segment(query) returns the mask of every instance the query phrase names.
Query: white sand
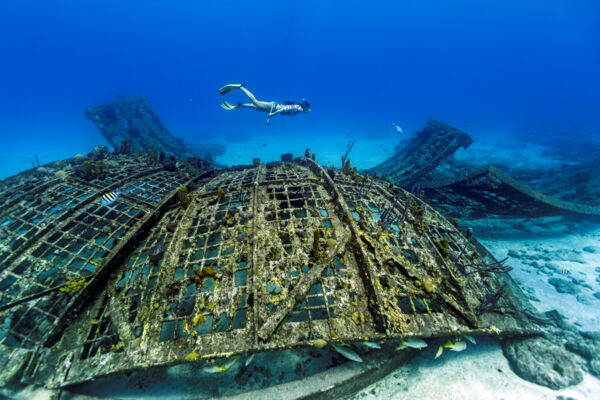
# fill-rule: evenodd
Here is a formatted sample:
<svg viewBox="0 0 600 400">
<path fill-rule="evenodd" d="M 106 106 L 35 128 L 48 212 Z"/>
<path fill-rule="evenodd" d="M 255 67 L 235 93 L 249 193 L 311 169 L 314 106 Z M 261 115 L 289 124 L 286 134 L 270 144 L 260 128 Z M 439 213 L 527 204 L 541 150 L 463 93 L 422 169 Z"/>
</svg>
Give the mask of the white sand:
<svg viewBox="0 0 600 400">
<path fill-rule="evenodd" d="M 554 400 L 560 395 L 577 399 L 595 399 L 600 391 L 600 380 L 586 374 L 583 382 L 576 386 L 559 391 L 555 391 L 523 380 L 512 372 L 498 342 L 490 339 L 480 339 L 476 345 L 469 344 L 465 351 L 458 353 L 445 352 L 440 358 L 435 359 L 429 354 L 401 367 L 383 379 L 365 388 L 350 398 L 361 399 L 462 400 L 505 399 L 525 400 L 542 399 Z"/>
<path fill-rule="evenodd" d="M 575 233 L 563 234 L 552 237 L 537 237 L 513 239 L 485 239 L 481 242 L 499 259 L 506 258 L 510 249 L 524 255 L 520 258 L 509 257 L 506 263 L 514 268 L 510 273 L 523 289 L 537 298 L 539 302 L 532 299 L 532 304 L 540 311 L 557 310 L 582 330 L 596 331 L 600 330 L 600 300 L 591 295 L 600 290 L 600 286 L 595 278 L 600 274 L 594 270 L 600 266 L 600 225 Z M 573 278 L 581 280 L 592 288 L 577 286 L 580 290 L 579 295 L 586 304 L 577 301 L 576 295 L 560 293 L 547 280 L 552 277 L 569 280 Z M 528 264 L 532 262 L 536 262 L 541 265 L 550 264 L 560 269 L 565 269 L 569 272 L 565 275 L 556 270 L 552 275 L 541 273 L 540 269 Z M 599 248 L 597 253 L 590 253 L 582 250 L 588 246 Z M 541 260 L 542 257 L 550 258 L 550 261 Z"/>
</svg>

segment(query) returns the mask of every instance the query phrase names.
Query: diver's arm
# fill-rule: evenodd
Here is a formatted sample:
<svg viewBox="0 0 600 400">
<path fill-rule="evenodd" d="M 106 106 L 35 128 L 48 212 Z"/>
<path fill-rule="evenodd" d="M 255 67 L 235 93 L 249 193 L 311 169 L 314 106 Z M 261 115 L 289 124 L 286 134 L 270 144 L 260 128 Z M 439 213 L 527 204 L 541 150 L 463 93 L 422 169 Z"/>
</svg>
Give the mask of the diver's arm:
<svg viewBox="0 0 600 400">
<path fill-rule="evenodd" d="M 278 108 L 274 102 L 269 112 L 269 115 L 267 116 L 271 117 L 276 115 L 281 112 L 282 112 L 283 108 Z M 275 111 L 272 110 L 276 109 L 275 110 Z"/>
</svg>

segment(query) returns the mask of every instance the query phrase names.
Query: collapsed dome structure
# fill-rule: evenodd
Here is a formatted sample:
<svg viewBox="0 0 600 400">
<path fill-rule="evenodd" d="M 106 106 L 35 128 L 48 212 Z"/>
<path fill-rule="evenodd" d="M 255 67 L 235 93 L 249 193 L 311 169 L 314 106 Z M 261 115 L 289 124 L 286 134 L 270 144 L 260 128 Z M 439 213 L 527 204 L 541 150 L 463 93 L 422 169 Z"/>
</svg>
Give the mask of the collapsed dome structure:
<svg viewBox="0 0 600 400">
<path fill-rule="evenodd" d="M 2 265 L 0 272 L 0 359 L 6 367 L 0 374 L 1 381 L 39 384 L 57 388 L 110 375 L 183 363 L 205 363 L 218 358 L 297 348 L 369 341 L 396 343 L 403 339 L 467 335 L 521 336 L 539 333 L 532 309 L 507 273 L 508 269 L 453 221 L 447 219 L 420 198 L 384 180 L 332 168 L 325 169 L 307 156 L 288 161 L 216 170 L 206 163 L 186 161 L 175 171 L 168 171 L 152 156 L 112 154 L 104 162 L 104 173 L 97 176 L 81 176 L 81 160 L 68 160 L 44 167 L 45 173 L 31 171 L 10 178 L 11 190 L 3 192 L 0 222 Z M 123 188 L 120 198 L 108 207 L 99 203 L 103 193 Z"/>
</svg>

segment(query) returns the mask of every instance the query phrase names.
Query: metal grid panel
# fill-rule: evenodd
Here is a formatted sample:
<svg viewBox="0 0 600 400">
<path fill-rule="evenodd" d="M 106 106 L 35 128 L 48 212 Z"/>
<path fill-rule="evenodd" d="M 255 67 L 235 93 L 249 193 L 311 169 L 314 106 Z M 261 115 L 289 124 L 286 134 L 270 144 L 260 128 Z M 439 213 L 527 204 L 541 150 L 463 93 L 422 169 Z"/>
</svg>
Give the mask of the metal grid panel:
<svg viewBox="0 0 600 400">
<path fill-rule="evenodd" d="M 108 311 L 108 303 L 109 297 L 107 292 L 102 297 L 102 302 L 99 309 L 92 320 L 86 333 L 85 340 L 78 358 L 84 360 L 112 352 L 123 352 L 123 346 L 119 346 L 120 338 Z"/>
<path fill-rule="evenodd" d="M 28 241 L 36 236 L 42 229 L 56 221 L 75 208 L 83 201 L 97 192 L 95 188 L 75 183 L 71 184 L 66 183 L 62 180 L 54 180 L 51 185 L 41 192 L 32 190 L 24 196 L 22 200 L 9 207 L 3 209 L 0 219 L 0 231 L 7 237 L 0 249 L 0 257 L 6 258 L 11 252 L 26 246 Z"/>
<path fill-rule="evenodd" d="M 433 204 L 449 215 L 467 218 L 481 218 L 495 215 L 500 217 L 521 216 L 539 217 L 544 216 L 562 215 L 570 213 L 578 213 L 592 215 L 600 215 L 600 208 L 591 206 L 567 202 L 536 191 L 520 183 L 501 172 L 493 166 L 487 166 L 466 176 L 440 183 L 436 186 L 424 189 Z"/>
<path fill-rule="evenodd" d="M 180 221 L 182 213 L 173 211 L 167 214 L 162 223 L 153 229 L 148 236 L 140 245 L 136 247 L 122 267 L 118 280 L 111 291 L 118 300 L 119 309 L 112 311 L 122 313 L 121 318 L 130 325 L 128 330 L 136 337 L 140 337 L 143 333 L 149 310 L 152 306 L 152 299 L 161 275 L 166 273 L 163 267 L 163 256 L 173 237 L 173 226 Z"/>
<path fill-rule="evenodd" d="M 89 198 L 106 191 L 106 187 L 128 182 L 133 175 L 152 171 L 146 163 L 124 159 L 120 168 L 114 169 L 108 173 L 104 180 L 84 181 L 76 176 L 74 167 L 67 167 L 63 169 L 70 178 L 66 181 L 62 179 L 48 178 L 41 180 L 39 185 L 30 188 L 0 210 L 0 257 L 12 259 L 22 251 L 30 246 L 30 241 L 35 239 L 47 228 L 66 218 L 80 206 L 86 203 Z M 169 182 L 183 182 L 182 178 L 177 176 Z M 164 190 L 154 195 L 154 203 L 157 195 L 164 195 Z M 6 262 L 0 269 L 0 272 L 7 264 Z"/>
<path fill-rule="evenodd" d="M 259 198 L 265 198 L 264 211 L 257 216 L 257 221 L 269 234 L 269 240 L 257 260 L 257 271 L 261 285 L 258 289 L 257 324 L 261 326 L 275 315 L 279 308 L 286 307 L 286 297 L 290 295 L 303 277 L 311 271 L 317 261 L 313 254 L 315 231 L 319 231 L 319 252 L 323 254 L 343 238 L 336 237 L 336 232 L 344 232 L 344 225 L 339 218 L 330 194 L 321 185 L 318 178 L 308 169 L 288 164 L 281 164 L 266 170 L 265 181 L 268 185 L 262 186 Z M 281 327 L 276 330 L 273 340 L 284 338 L 287 343 L 318 338 L 346 337 L 374 333 L 370 324 L 370 315 L 363 315 L 367 323 L 357 323 L 351 318 L 366 307 L 366 296 L 352 252 L 348 250 L 330 260 L 324 270 L 311 284 L 306 294 L 299 298 L 291 311 L 286 316 Z"/>
<path fill-rule="evenodd" d="M 129 196 L 136 198 L 136 199 L 152 206 L 156 206 L 163 199 L 166 194 L 171 192 L 178 187 L 184 184 L 188 180 L 182 176 L 169 173 L 165 171 L 162 171 L 149 176 L 140 178 L 139 180 L 123 187 L 124 193 Z"/>
<path fill-rule="evenodd" d="M 106 283 L 106 291 L 101 294 L 77 322 L 66 330 L 61 342 L 57 344 L 54 352 L 50 353 L 50 359 L 41 365 L 40 374 L 55 373 L 48 370 L 48 362 L 63 365 L 66 360 L 72 360 L 67 374 L 60 370 L 52 377 L 61 383 L 68 380 L 77 380 L 85 376 L 106 374 L 135 363 L 136 359 L 132 355 L 139 355 L 142 350 L 140 344 L 143 338 L 148 336 L 149 327 L 155 324 L 154 313 L 160 311 L 158 305 L 162 298 L 158 289 L 161 285 L 169 268 L 165 265 L 164 256 L 174 237 L 174 230 L 181 222 L 184 212 L 183 208 L 176 208 L 165 213 L 155 226 L 151 228 L 147 235 L 131 252 L 118 268 L 112 278 Z"/>
<path fill-rule="evenodd" d="M 481 293 L 470 300 L 462 295 L 461 288 L 468 283 L 462 276 L 459 283 L 459 272 L 454 266 L 452 260 L 466 244 L 464 237 L 443 218 L 420 199 L 402 191 L 390 192 L 379 182 L 357 182 L 344 176 L 336 176 L 338 186 L 353 217 L 362 232 L 369 233 L 362 236 L 367 243 L 367 253 L 374 263 L 374 271 L 384 297 L 394 299 L 396 305 L 401 312 L 407 315 L 406 321 L 414 320 L 416 314 L 449 314 L 470 325 L 477 324 L 472 310 L 484 296 L 479 289 L 471 293 Z M 479 278 L 475 275 L 471 275 L 468 280 L 473 281 Z"/>
<path fill-rule="evenodd" d="M 243 252 L 248 236 L 252 235 L 251 227 L 244 224 L 244 219 L 240 214 L 248 212 L 252 193 L 246 188 L 223 195 L 216 191 L 194 202 L 191 206 L 196 212 L 187 229 L 187 233 L 176 268 L 168 272 L 166 288 L 167 298 L 163 300 L 168 304 L 161 318 L 160 341 L 190 338 L 200 335 L 228 332 L 232 330 L 244 329 L 249 318 L 248 295 L 248 256 Z"/>
<path fill-rule="evenodd" d="M 55 304 L 48 301 L 36 302 L 32 305 L 22 305 L 11 309 L 10 324 L 4 327 L 9 334 L 1 343 L 7 343 L 13 335 L 19 342 L 31 338 L 37 343 L 63 312 L 78 282 L 95 274 L 113 248 L 127 231 L 146 214 L 146 211 L 123 199 L 109 207 L 93 204 L 46 235 L 18 262 L 14 263 L 0 275 L 0 284 L 4 289 L 0 304 L 5 304 L 63 285 L 68 285 L 53 294 Z M 39 321 L 42 316 L 46 317 L 49 327 Z M 37 325 L 30 322 L 37 321 Z"/>
<path fill-rule="evenodd" d="M 370 169 L 370 171 L 376 171 L 379 175 L 383 174 L 391 178 L 394 183 L 400 186 L 409 187 L 414 183 L 423 178 L 426 174 L 434 169 L 443 161 L 454 153 L 459 147 L 468 148 L 473 142 L 469 135 L 453 127 L 430 117 L 425 127 L 412 138 L 407 144 L 386 161 Z"/>
<path fill-rule="evenodd" d="M 251 185 L 255 178 L 256 173 L 254 169 L 250 168 L 241 171 L 233 172 L 228 171 L 221 174 L 209 182 L 206 186 L 206 190 L 214 190 L 218 191 L 220 189 L 226 192 L 233 190 L 239 189 L 239 187 Z"/>
<path fill-rule="evenodd" d="M 186 150 L 183 141 L 173 136 L 160 120 L 158 115 L 152 110 L 144 94 L 123 98 L 112 102 L 89 108 L 85 112 L 86 117 L 94 123 L 113 148 L 118 149 L 124 139 L 128 141 L 134 151 L 144 151 L 148 149 L 155 148 L 166 153 L 170 153 L 182 158 L 192 156 Z"/>
<path fill-rule="evenodd" d="M 110 206 L 103 206 L 96 203 L 81 206 L 88 197 L 102 195 L 93 186 L 75 182 L 71 184 L 61 183 L 52 187 L 39 205 L 30 204 L 25 213 L 19 216 L 22 227 L 28 226 L 25 221 L 32 218 L 45 218 L 44 223 L 49 224 L 48 220 L 65 220 L 55 228 L 50 230 L 35 242 L 35 246 L 26 241 L 20 250 L 26 254 L 6 266 L 0 277 L 0 305 L 7 305 L 48 291 L 42 298 L 10 308 L 3 318 L 4 323 L 0 327 L 0 342 L 11 345 L 30 347 L 41 340 L 55 324 L 68 307 L 73 294 L 82 289 L 88 279 L 93 276 L 112 255 L 112 250 L 126 233 L 149 212 L 149 208 L 130 200 L 127 194 Z M 183 180 L 179 177 L 172 177 L 169 182 L 162 171 L 131 184 L 137 190 L 134 194 L 145 200 L 144 204 L 155 204 Z M 52 206 L 51 198 L 59 204 Z"/>
</svg>

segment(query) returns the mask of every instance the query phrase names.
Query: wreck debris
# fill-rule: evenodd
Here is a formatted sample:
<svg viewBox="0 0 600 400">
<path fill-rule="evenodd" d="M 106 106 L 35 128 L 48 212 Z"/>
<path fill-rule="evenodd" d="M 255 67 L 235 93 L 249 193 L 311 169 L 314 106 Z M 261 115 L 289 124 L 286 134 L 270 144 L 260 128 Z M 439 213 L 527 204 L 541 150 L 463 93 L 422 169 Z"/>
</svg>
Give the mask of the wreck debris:
<svg viewBox="0 0 600 400">
<path fill-rule="evenodd" d="M 174 136 L 164 125 L 160 120 L 158 115 L 152 110 L 144 94 L 127 97 L 123 97 L 118 100 L 86 109 L 84 115 L 95 124 L 102 134 L 115 150 L 127 154 L 134 152 L 140 152 L 145 153 L 153 149 L 160 152 L 180 158 L 194 157 L 193 153 L 187 149 L 182 140 Z"/>
<path fill-rule="evenodd" d="M 474 142 L 468 134 L 431 117 L 425 127 L 398 152 L 384 162 L 368 170 L 386 176 L 397 185 L 406 188 L 411 188 L 411 186 L 437 167 L 443 161 L 452 155 L 461 147 L 467 148 Z"/>
<path fill-rule="evenodd" d="M 596 207 L 600 207 L 600 173 L 600 158 L 595 160 L 575 165 L 562 166 L 558 168 L 532 169 L 528 170 L 522 169 L 511 169 L 507 174 L 535 190 L 540 191 L 555 198 L 568 202 L 581 204 Z"/>
<path fill-rule="evenodd" d="M 464 218 L 513 217 L 537 217 L 563 215 L 573 213 L 589 215 L 600 215 L 600 208 L 597 201 L 598 183 L 598 161 L 593 161 L 582 165 L 545 171 L 514 169 L 510 174 L 519 177 L 520 182 L 503 173 L 496 167 L 489 165 L 469 173 L 469 169 L 452 159 L 448 159 L 460 146 L 467 148 L 473 141 L 466 133 L 431 118 L 424 129 L 420 132 L 394 155 L 383 163 L 368 170 L 370 172 L 384 174 L 396 184 L 408 189 L 415 193 L 424 190 L 429 201 L 448 215 Z M 443 161 L 448 165 L 442 170 L 436 168 Z M 387 222 L 387 214 L 384 214 L 383 223 Z M 535 189 L 543 189 L 546 195 Z M 527 182 L 530 186 L 520 183 Z"/>
<path fill-rule="evenodd" d="M 430 203 L 448 215 L 455 217 L 472 218 L 481 218 L 493 216 L 523 216 L 536 217 L 562 215 L 573 213 L 589 215 L 600 215 L 600 208 L 587 205 L 573 203 L 555 198 L 544 194 L 524 185 L 499 171 L 496 167 L 489 165 L 466 176 L 437 183 L 433 186 L 424 186 L 425 193 Z"/>
</svg>

